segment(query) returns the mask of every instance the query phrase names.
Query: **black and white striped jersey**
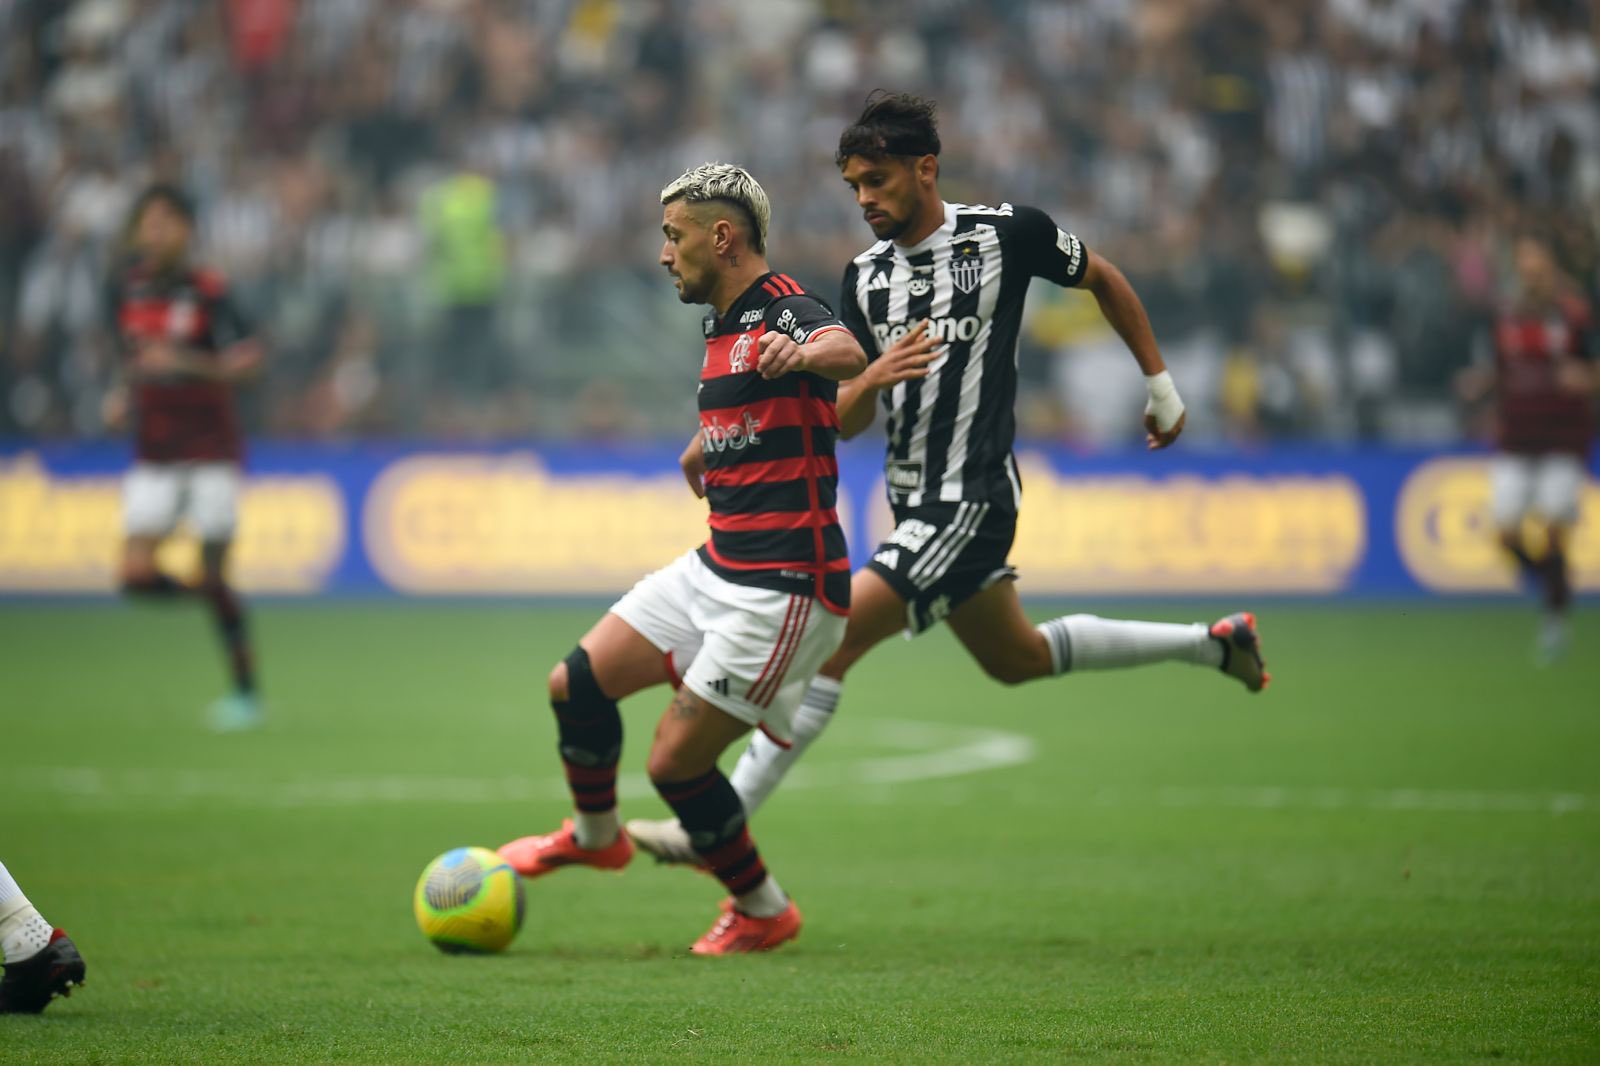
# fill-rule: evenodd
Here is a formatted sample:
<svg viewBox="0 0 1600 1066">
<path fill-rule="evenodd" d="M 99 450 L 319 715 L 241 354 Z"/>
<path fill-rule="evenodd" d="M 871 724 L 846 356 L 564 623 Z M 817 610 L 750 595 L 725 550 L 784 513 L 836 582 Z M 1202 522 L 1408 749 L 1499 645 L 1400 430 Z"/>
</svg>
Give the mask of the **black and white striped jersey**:
<svg viewBox="0 0 1600 1066">
<path fill-rule="evenodd" d="M 1058 228 L 1047 214 L 1036 208 L 1003 204 L 996 208 L 945 203 L 945 220 L 938 230 L 912 248 L 881 240 L 851 262 L 844 272 L 841 317 L 873 360 L 925 318 L 946 347 L 926 378 L 899 383 L 879 396 L 888 415 L 886 477 L 891 504 L 900 509 L 935 503 L 981 502 L 1014 512 L 1021 498 L 1013 451 L 1018 345 L 1025 297 L 1032 277 L 1042 277 L 1065 287 L 1080 283 L 1087 267 L 1088 252 L 1076 236 Z"/>
</svg>

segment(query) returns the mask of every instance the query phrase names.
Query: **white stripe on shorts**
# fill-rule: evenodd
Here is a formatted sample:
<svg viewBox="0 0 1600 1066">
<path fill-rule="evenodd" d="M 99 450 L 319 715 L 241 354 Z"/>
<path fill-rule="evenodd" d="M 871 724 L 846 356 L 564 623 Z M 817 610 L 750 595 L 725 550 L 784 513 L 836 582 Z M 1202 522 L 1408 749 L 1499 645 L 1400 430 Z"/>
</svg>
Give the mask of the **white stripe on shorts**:
<svg viewBox="0 0 1600 1066">
<path fill-rule="evenodd" d="M 941 533 L 929 550 L 908 572 L 908 577 L 918 588 L 926 589 L 943 577 L 968 544 L 972 541 L 989 507 L 987 503 L 962 502 L 958 507 L 957 514 L 949 527 Z"/>
</svg>

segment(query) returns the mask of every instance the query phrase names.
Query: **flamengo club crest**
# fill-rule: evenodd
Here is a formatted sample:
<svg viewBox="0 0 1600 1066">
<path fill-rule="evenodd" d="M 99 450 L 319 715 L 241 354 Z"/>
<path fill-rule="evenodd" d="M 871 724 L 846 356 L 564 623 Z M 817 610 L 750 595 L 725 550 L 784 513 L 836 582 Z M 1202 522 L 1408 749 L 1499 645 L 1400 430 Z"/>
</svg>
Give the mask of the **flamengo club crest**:
<svg viewBox="0 0 1600 1066">
<path fill-rule="evenodd" d="M 750 354 L 753 347 L 753 340 L 750 334 L 742 334 L 735 343 L 730 353 L 729 360 L 731 372 L 736 373 L 742 373 L 748 371 Z"/>
<path fill-rule="evenodd" d="M 983 271 L 983 258 L 978 243 L 974 241 L 968 241 L 957 245 L 953 248 L 950 267 L 954 286 L 962 292 L 970 294 L 980 283 Z"/>
</svg>

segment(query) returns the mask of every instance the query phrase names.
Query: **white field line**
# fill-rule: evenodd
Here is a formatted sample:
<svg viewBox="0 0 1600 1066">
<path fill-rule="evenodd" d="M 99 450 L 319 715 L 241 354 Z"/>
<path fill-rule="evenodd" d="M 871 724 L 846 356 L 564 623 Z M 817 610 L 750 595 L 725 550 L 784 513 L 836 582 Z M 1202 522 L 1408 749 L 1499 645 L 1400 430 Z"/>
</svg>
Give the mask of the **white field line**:
<svg viewBox="0 0 1600 1066">
<path fill-rule="evenodd" d="M 187 769 L 103 769 L 84 767 L 44 767 L 16 769 L 5 774 L 5 784 L 24 791 L 43 792 L 92 806 L 149 809 L 185 808 L 217 803 L 250 808 L 329 808 L 415 803 L 438 804 L 507 804 L 567 797 L 562 777 L 425 775 L 309 776 L 287 781 L 248 771 Z M 960 776 L 1029 762 L 1036 753 L 1031 738 L 997 730 L 908 721 L 878 720 L 856 727 L 859 746 L 906 752 L 798 768 L 785 785 L 785 789 L 899 784 Z M 643 774 L 629 773 L 619 777 L 619 791 L 625 799 L 654 795 L 654 789 Z"/>
<path fill-rule="evenodd" d="M 1250 787 L 1172 787 L 1144 789 L 1107 788 L 1094 793 L 1093 804 L 1103 807 L 1152 806 L 1177 809 L 1227 809 L 1461 813 L 1509 813 L 1559 815 L 1600 812 L 1600 796 L 1561 791 L 1534 792 L 1405 788 L 1371 789 L 1260 786 Z"/>
</svg>

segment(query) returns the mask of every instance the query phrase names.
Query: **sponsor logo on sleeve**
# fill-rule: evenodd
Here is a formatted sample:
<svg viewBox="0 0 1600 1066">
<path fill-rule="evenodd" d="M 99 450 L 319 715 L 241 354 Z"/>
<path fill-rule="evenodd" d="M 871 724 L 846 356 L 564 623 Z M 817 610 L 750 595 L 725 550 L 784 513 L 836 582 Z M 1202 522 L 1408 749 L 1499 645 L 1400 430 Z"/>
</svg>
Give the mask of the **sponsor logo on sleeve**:
<svg viewBox="0 0 1600 1066">
<path fill-rule="evenodd" d="M 1082 264 L 1082 246 L 1080 240 L 1074 235 L 1058 228 L 1058 236 L 1056 244 L 1060 252 L 1069 258 L 1069 273 L 1075 275 L 1079 272 Z"/>
</svg>

